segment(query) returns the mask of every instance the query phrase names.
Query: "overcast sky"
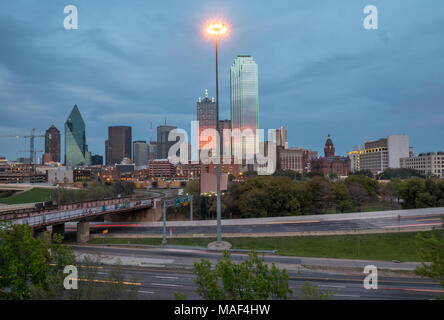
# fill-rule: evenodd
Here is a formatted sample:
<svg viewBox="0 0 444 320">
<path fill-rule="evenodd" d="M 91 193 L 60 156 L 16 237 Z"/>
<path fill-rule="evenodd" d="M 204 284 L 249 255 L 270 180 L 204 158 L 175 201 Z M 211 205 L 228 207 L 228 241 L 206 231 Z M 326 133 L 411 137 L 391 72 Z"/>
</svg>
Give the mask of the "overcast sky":
<svg viewBox="0 0 444 320">
<path fill-rule="evenodd" d="M 0 134 L 29 134 L 32 127 L 42 134 L 52 123 L 64 134 L 64 123 L 74 104 L 78 105 L 86 124 L 87 143 L 91 152 L 103 155 L 108 125 L 132 125 L 134 140 L 150 140 L 149 126 L 153 123 L 153 138 L 157 139 L 155 127 L 164 122 L 189 130 L 191 120 L 195 120 L 197 99 L 208 88 L 210 96 L 215 96 L 214 41 L 204 35 L 204 25 L 214 17 L 222 18 L 229 26 L 230 31 L 220 44 L 220 98 L 221 118 L 229 119 L 229 68 L 237 54 L 251 54 L 259 66 L 259 119 L 261 129 L 287 126 L 289 145 L 322 151 L 328 133 L 332 134 L 337 153 L 344 154 L 365 140 L 377 139 L 392 134 L 408 134 L 416 152 L 444 150 L 444 4 L 442 0 L 427 0 L 427 7 L 421 0 L 335 0 L 217 1 L 165 0 L 161 1 L 59 0 L 3 0 L 0 12 Z M 24 139 L 0 138 L 0 154 L 13 160 L 20 156 L 27 156 Z M 377 5 L 379 15 L 379 30 L 367 30 L 363 28 L 364 7 L 369 4 Z M 64 6 L 75 4 L 79 11 L 79 30 L 64 30 Z M 38 139 L 37 149 L 44 149 L 43 139 Z"/>
</svg>

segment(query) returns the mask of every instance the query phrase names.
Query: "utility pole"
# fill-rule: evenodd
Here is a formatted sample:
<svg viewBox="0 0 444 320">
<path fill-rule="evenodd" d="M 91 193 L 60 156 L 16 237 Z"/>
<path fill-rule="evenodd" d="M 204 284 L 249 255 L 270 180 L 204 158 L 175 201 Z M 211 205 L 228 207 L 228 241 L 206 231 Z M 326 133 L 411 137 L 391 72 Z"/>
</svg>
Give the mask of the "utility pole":
<svg viewBox="0 0 444 320">
<path fill-rule="evenodd" d="M 166 236 L 166 207 L 167 209 L 165 199 L 163 202 L 163 236 L 162 245 L 165 245 L 167 243 Z"/>
<path fill-rule="evenodd" d="M 193 195 L 190 195 L 190 200 L 189 198 L 190 202 L 190 221 L 193 221 Z"/>
</svg>

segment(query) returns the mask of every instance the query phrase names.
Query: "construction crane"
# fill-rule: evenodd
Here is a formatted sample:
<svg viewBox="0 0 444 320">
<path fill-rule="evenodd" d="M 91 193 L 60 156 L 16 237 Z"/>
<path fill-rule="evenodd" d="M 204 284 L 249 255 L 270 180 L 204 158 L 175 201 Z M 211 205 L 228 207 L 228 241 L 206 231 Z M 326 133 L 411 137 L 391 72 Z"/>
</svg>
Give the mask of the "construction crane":
<svg viewBox="0 0 444 320">
<path fill-rule="evenodd" d="M 39 152 L 43 152 L 41 151 L 36 151 L 35 148 L 35 138 L 43 138 L 46 136 L 44 135 L 36 135 L 35 132 L 35 128 L 30 129 L 32 130 L 30 135 L 0 135 L 0 138 L 9 138 L 7 137 L 14 138 L 26 138 L 24 139 L 30 138 L 30 143 L 29 156 L 31 163 L 36 163 L 36 153 Z"/>
</svg>

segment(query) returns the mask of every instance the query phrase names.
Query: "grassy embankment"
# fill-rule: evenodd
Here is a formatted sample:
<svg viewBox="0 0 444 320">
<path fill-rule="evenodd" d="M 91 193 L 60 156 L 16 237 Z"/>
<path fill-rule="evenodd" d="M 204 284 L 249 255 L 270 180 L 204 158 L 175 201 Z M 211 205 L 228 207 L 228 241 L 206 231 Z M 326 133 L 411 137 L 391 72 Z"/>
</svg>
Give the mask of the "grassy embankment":
<svg viewBox="0 0 444 320">
<path fill-rule="evenodd" d="M 230 242 L 235 249 L 278 250 L 278 255 L 334 258 L 379 260 L 420 261 L 417 252 L 417 248 L 415 238 L 417 233 L 401 232 L 403 233 L 372 234 L 358 235 L 330 236 L 278 237 L 252 238 L 231 238 L 226 240 Z M 161 239 L 144 238 L 109 238 L 107 239 L 93 239 L 88 243 L 95 244 L 136 244 L 157 245 L 161 245 Z M 182 245 L 206 247 L 209 242 L 215 241 L 215 239 L 205 238 L 195 238 L 183 239 L 178 238 L 169 240 L 168 245 Z M 430 236 L 433 232 L 439 237 L 444 236 L 444 230 L 436 230 L 422 233 L 424 235 Z"/>
<path fill-rule="evenodd" d="M 51 189 L 41 188 L 34 188 L 32 189 L 24 192 L 16 193 L 8 197 L 2 198 L 0 198 L 0 203 L 11 204 L 20 204 L 37 202 L 41 202 L 48 201 L 50 197 Z"/>
</svg>

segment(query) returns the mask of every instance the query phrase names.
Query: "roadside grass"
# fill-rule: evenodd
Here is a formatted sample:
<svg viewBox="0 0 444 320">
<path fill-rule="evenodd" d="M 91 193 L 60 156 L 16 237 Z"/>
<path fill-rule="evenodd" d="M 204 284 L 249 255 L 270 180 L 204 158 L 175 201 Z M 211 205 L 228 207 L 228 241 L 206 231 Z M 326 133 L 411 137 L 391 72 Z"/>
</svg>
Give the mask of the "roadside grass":
<svg viewBox="0 0 444 320">
<path fill-rule="evenodd" d="M 278 255 L 291 256 L 355 259 L 389 261 L 393 260 L 404 261 L 420 261 L 419 257 L 417 253 L 417 248 L 415 239 L 417 232 L 402 232 L 398 233 L 374 234 L 329 236 L 277 237 L 249 238 L 228 238 L 224 239 L 232 244 L 233 249 L 278 250 Z M 91 244 L 132 244 L 161 245 L 161 239 L 145 238 L 111 238 L 107 239 L 93 239 L 88 242 Z M 176 238 L 174 239 L 168 239 L 168 245 L 180 245 L 205 247 L 216 239 L 206 238 Z M 444 237 L 444 230 L 429 231 L 421 232 L 422 235 L 427 236 L 434 234 L 438 237 Z"/>
<path fill-rule="evenodd" d="M 32 189 L 27 191 L 14 194 L 11 196 L 4 198 L 0 198 L 0 202 L 2 203 L 9 204 L 20 204 L 37 202 L 41 202 L 48 201 L 50 196 L 51 190 L 52 189 L 42 188 L 34 188 Z"/>
</svg>

